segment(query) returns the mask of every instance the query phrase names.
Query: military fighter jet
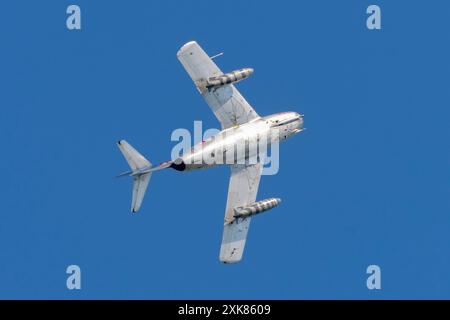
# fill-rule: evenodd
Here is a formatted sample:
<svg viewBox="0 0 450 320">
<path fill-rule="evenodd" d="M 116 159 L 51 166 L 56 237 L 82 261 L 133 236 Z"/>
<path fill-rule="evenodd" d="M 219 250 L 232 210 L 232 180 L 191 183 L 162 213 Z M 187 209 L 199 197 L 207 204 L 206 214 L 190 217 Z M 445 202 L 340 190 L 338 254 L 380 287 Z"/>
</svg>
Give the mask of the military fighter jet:
<svg viewBox="0 0 450 320">
<path fill-rule="evenodd" d="M 179 171 L 186 171 L 203 168 L 208 168 L 218 164 L 230 165 L 231 170 L 222 241 L 220 252 L 220 261 L 227 263 L 238 263 L 242 258 L 251 217 L 277 206 L 281 200 L 277 198 L 272 198 L 256 202 L 256 197 L 263 165 L 264 152 L 268 149 L 258 147 L 254 148 L 250 147 L 259 143 L 264 140 L 268 146 L 283 140 L 303 130 L 303 116 L 296 112 L 284 112 L 262 117 L 257 114 L 236 88 L 234 84 L 246 78 L 253 73 L 253 69 L 247 68 L 224 74 L 215 63 L 195 41 L 191 41 L 182 46 L 177 53 L 177 57 L 195 84 L 198 90 L 214 113 L 221 125 L 221 131 L 216 135 L 198 144 L 177 159 L 154 166 L 142 155 L 123 139 L 118 142 L 118 146 L 132 170 L 119 176 L 131 176 L 133 180 L 133 188 L 131 209 L 134 213 L 139 210 L 152 173 L 167 168 L 172 168 Z M 239 144 L 244 147 L 239 150 Z"/>
</svg>

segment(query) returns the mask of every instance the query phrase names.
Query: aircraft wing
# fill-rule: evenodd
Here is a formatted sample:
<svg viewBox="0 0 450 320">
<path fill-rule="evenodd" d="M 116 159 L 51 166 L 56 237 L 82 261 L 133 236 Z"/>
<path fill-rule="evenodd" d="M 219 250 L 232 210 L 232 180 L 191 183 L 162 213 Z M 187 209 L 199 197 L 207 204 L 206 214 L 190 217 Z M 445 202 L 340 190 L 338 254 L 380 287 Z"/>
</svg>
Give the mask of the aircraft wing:
<svg viewBox="0 0 450 320">
<path fill-rule="evenodd" d="M 222 129 L 242 124 L 259 117 L 255 111 L 242 96 L 232 83 L 213 89 L 207 89 L 205 83 L 208 78 L 222 75 L 223 73 L 214 62 L 195 41 L 191 41 L 182 46 L 176 55 L 191 78 L 207 103 L 221 123 Z"/>
<path fill-rule="evenodd" d="M 251 204 L 255 202 L 262 170 L 262 164 L 258 163 L 253 165 L 232 165 L 225 216 L 225 221 L 222 241 L 220 253 L 220 261 L 227 263 L 234 263 L 239 262 L 242 258 L 248 231 L 251 219 L 250 217 L 242 218 L 234 218 L 234 208 Z"/>
</svg>

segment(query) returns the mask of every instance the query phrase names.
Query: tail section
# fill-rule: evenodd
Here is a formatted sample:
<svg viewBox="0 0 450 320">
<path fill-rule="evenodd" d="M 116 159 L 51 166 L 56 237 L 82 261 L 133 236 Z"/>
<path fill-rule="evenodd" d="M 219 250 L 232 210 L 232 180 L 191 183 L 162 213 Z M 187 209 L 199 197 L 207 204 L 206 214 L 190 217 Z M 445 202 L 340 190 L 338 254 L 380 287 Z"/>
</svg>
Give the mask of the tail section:
<svg viewBox="0 0 450 320">
<path fill-rule="evenodd" d="M 141 174 L 133 177 L 133 191 L 132 198 L 131 211 L 134 213 L 138 212 L 141 206 L 146 190 L 152 174 L 152 172 Z"/>
<path fill-rule="evenodd" d="M 135 149 L 126 141 L 125 140 L 121 140 L 117 142 L 119 148 L 123 154 L 130 167 L 133 171 L 140 170 L 151 166 L 151 163 Z"/>
<path fill-rule="evenodd" d="M 124 156 L 130 167 L 133 170 L 119 175 L 122 176 L 128 175 L 133 177 L 133 190 L 131 207 L 131 211 L 135 213 L 140 209 L 148 184 L 152 174 L 151 167 L 151 163 L 142 155 L 127 142 L 125 140 L 121 140 L 116 143 Z"/>
</svg>

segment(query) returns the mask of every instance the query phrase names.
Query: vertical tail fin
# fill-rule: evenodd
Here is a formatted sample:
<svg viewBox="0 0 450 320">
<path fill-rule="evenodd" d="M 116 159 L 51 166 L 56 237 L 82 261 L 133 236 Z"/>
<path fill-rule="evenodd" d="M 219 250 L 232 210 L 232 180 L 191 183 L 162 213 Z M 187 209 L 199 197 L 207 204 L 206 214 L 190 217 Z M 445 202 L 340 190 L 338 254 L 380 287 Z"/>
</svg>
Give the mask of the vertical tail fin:
<svg viewBox="0 0 450 320">
<path fill-rule="evenodd" d="M 129 165 L 132 170 L 128 175 L 133 176 L 133 190 L 131 207 L 131 211 L 134 213 L 140 209 L 147 187 L 152 174 L 153 173 L 146 170 L 151 168 L 151 163 L 142 155 L 127 142 L 125 140 L 121 140 L 116 143 L 124 156 Z"/>
</svg>

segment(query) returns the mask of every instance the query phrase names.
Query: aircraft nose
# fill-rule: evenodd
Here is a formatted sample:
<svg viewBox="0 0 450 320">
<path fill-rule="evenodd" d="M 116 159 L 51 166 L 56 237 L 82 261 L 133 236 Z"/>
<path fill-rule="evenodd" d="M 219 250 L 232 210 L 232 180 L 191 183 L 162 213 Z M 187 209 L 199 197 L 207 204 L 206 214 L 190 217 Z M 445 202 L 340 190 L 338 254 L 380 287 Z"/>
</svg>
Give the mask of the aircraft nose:
<svg viewBox="0 0 450 320">
<path fill-rule="evenodd" d="M 303 128 L 304 118 L 303 120 L 303 115 L 299 114 L 298 113 L 299 118 L 298 119 L 298 128 L 301 129 Z"/>
</svg>

